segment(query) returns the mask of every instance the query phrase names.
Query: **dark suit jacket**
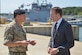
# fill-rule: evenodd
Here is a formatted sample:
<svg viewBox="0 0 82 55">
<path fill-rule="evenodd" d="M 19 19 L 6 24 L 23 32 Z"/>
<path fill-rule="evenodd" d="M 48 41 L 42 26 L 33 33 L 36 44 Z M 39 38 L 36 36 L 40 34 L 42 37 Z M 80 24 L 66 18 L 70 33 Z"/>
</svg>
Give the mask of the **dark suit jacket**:
<svg viewBox="0 0 82 55">
<path fill-rule="evenodd" d="M 72 29 L 71 25 L 66 21 L 63 19 L 61 22 L 61 23 L 58 28 L 56 35 L 56 36 L 51 37 L 49 44 L 49 48 L 50 47 L 52 46 L 52 42 L 54 42 L 54 48 L 58 48 L 59 49 L 59 53 L 56 55 L 70 55 L 70 53 L 69 49 L 74 46 L 74 41 Z M 54 39 L 54 41 L 51 40 Z"/>
</svg>

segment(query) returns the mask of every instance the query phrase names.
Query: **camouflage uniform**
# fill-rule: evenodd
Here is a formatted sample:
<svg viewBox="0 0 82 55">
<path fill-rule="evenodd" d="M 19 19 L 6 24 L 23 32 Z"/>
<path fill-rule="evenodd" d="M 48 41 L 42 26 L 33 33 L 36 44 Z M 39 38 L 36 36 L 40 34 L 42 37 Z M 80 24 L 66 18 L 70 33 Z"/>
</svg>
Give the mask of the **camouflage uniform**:
<svg viewBox="0 0 82 55">
<path fill-rule="evenodd" d="M 26 33 L 23 27 L 14 21 L 14 22 L 11 23 L 6 27 L 4 36 L 4 40 L 5 44 L 7 42 L 12 42 L 19 41 L 26 40 Z M 9 55 L 26 55 L 27 47 L 21 46 L 16 46 L 14 47 L 8 47 L 9 49 Z"/>
</svg>

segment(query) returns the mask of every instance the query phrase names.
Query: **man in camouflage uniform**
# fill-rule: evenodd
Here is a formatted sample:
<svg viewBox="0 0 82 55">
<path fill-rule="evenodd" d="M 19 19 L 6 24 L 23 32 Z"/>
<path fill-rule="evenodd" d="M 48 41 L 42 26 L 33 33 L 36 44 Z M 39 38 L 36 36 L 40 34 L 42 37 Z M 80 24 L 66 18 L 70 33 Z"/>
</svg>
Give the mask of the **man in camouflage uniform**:
<svg viewBox="0 0 82 55">
<path fill-rule="evenodd" d="M 34 45 L 37 43 L 35 41 L 31 40 L 32 41 L 28 40 L 27 41 L 26 34 L 26 33 L 24 29 L 21 24 L 22 24 L 23 21 L 24 23 L 26 16 L 25 15 L 25 11 L 20 9 L 16 9 L 14 12 L 14 15 L 15 21 L 14 21 L 7 26 L 5 31 L 4 38 L 4 45 L 7 46 L 8 46 L 9 51 L 9 55 L 26 55 L 27 48 L 28 44 Z"/>
</svg>

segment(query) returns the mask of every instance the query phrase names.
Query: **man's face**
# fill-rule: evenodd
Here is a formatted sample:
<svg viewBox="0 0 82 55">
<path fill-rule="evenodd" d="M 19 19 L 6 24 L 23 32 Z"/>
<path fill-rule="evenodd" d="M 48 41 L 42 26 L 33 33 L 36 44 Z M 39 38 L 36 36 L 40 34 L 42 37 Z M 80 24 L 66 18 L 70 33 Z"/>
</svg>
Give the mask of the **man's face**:
<svg viewBox="0 0 82 55">
<path fill-rule="evenodd" d="M 58 20 L 57 19 L 57 14 L 56 14 L 54 9 L 51 9 L 50 14 L 51 19 L 54 21 Z"/>
<path fill-rule="evenodd" d="M 19 14 L 19 18 L 21 22 L 23 22 L 27 19 L 26 18 L 25 14 L 21 14 L 20 16 Z"/>
</svg>

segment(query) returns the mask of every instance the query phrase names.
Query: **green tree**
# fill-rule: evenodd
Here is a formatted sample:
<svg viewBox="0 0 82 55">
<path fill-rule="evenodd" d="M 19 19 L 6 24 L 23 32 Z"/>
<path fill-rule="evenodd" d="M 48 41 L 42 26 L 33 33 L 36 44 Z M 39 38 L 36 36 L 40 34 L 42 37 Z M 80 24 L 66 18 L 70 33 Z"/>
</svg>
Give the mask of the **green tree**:
<svg viewBox="0 0 82 55">
<path fill-rule="evenodd" d="M 78 15 L 82 15 L 82 12 L 79 12 Z"/>
</svg>

